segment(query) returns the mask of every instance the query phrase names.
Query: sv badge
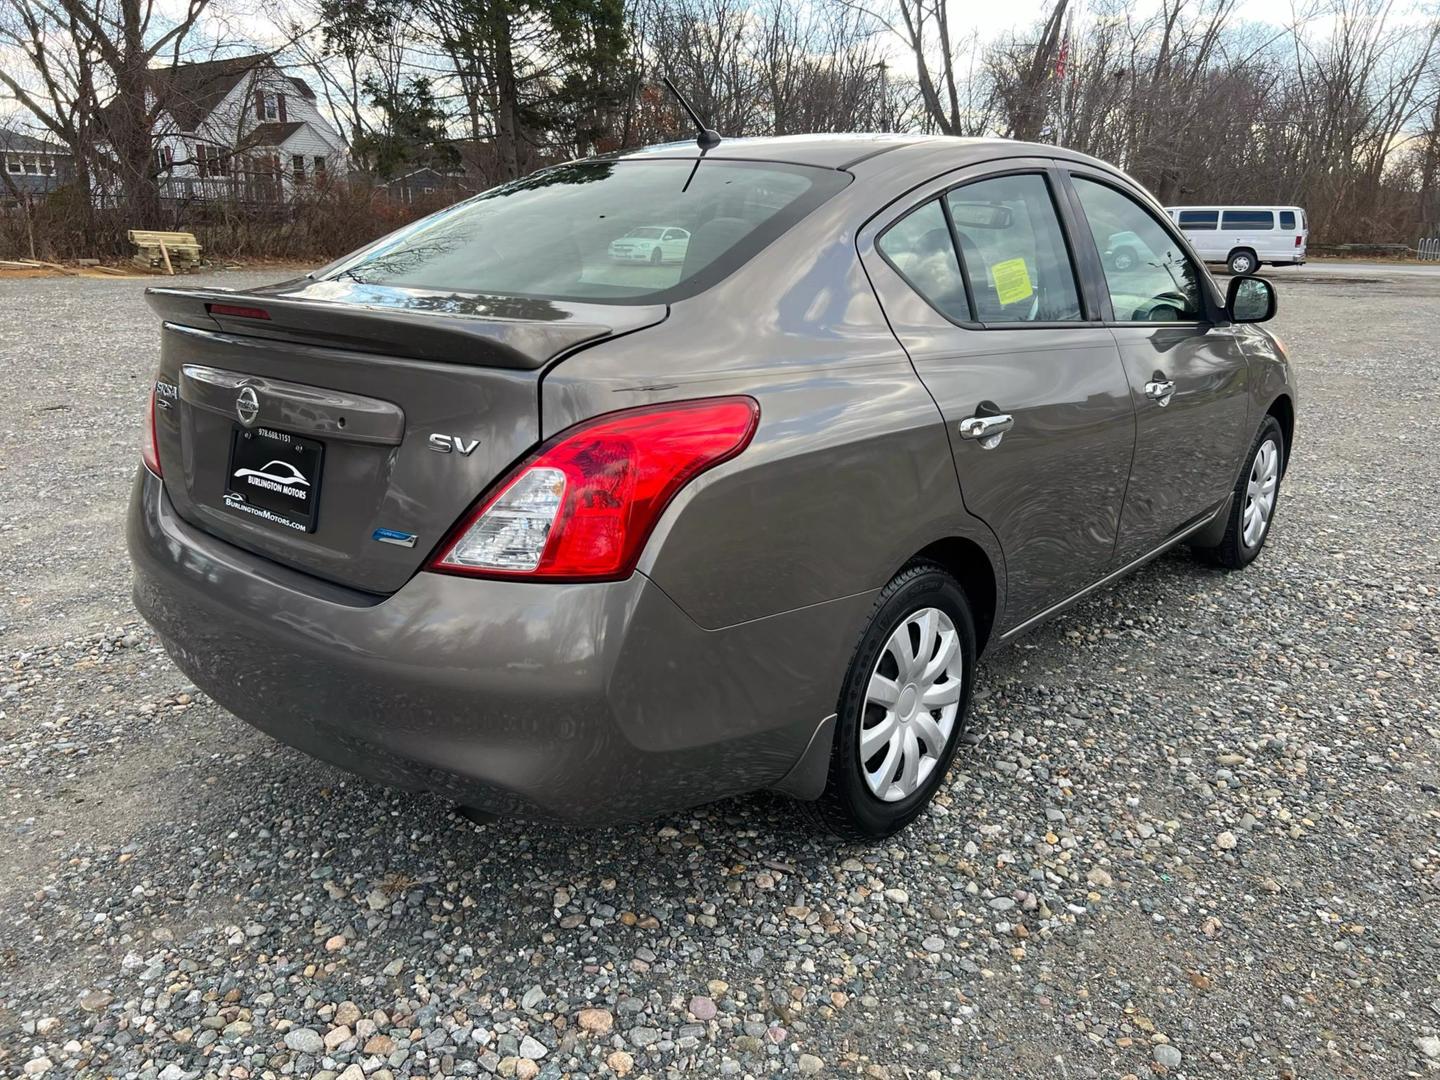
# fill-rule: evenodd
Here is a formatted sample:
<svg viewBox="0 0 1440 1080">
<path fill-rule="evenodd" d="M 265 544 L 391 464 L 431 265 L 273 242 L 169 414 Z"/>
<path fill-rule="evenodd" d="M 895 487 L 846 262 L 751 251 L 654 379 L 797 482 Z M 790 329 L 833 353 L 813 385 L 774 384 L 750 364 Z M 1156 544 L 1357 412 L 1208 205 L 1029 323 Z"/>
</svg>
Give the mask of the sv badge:
<svg viewBox="0 0 1440 1080">
<path fill-rule="evenodd" d="M 479 439 L 467 439 L 457 436 L 436 433 L 430 435 L 428 441 L 430 450 L 441 453 L 449 453 L 454 451 L 466 456 L 472 453 L 479 445 Z"/>
</svg>

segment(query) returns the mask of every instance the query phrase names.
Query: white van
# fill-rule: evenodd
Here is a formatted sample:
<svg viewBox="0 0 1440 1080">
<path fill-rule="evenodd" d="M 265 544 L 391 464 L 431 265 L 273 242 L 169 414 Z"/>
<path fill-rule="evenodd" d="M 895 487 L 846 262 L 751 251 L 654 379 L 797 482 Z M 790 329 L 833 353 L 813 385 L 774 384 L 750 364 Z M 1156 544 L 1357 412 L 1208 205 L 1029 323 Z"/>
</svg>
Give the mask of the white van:
<svg viewBox="0 0 1440 1080">
<path fill-rule="evenodd" d="M 1167 212 L 1185 234 L 1199 256 L 1207 262 L 1225 263 L 1233 274 L 1253 274 L 1262 265 L 1297 265 L 1305 263 L 1308 223 L 1304 210 L 1294 206 L 1249 206 L 1217 205 L 1166 207 Z"/>
</svg>

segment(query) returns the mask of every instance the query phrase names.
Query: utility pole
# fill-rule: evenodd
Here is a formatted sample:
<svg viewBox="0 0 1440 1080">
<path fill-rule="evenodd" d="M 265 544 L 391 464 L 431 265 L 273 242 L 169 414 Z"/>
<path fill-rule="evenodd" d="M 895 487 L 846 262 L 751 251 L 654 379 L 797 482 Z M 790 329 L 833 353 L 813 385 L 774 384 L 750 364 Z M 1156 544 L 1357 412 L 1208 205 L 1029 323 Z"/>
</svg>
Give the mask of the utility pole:
<svg viewBox="0 0 1440 1080">
<path fill-rule="evenodd" d="M 888 62 L 883 60 L 879 62 L 881 90 L 881 111 L 882 131 L 889 132 L 893 126 L 890 114 L 890 103 L 888 95 Z"/>
</svg>

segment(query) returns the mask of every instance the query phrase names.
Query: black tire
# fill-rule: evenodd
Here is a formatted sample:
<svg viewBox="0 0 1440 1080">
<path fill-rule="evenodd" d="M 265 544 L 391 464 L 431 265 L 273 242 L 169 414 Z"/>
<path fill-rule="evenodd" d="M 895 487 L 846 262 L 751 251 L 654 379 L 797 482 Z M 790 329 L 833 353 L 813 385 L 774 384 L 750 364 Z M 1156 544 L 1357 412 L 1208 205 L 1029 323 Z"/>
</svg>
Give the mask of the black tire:
<svg viewBox="0 0 1440 1080">
<path fill-rule="evenodd" d="M 1208 561 L 1227 570 L 1237 570 L 1246 566 L 1256 558 L 1264 546 L 1279 508 L 1280 488 L 1288 461 L 1288 450 L 1281 427 L 1273 416 L 1267 416 L 1253 441 L 1235 486 L 1223 539 L 1214 547 L 1196 549 L 1198 553 Z M 1273 441 L 1278 451 L 1278 478 L 1272 510 L 1253 546 L 1245 543 L 1243 522 L 1250 478 L 1261 448 L 1268 441 Z"/>
<path fill-rule="evenodd" d="M 657 246 L 658 247 L 652 248 L 649 258 L 649 262 L 653 265 L 660 265 L 663 259 L 663 254 L 661 248 Z"/>
<path fill-rule="evenodd" d="M 956 579 L 936 564 L 920 561 L 907 566 L 884 587 L 850 661 L 840 695 L 827 784 L 820 799 L 808 806 L 821 825 L 835 835 L 847 840 L 872 841 L 883 839 L 903 829 L 923 811 L 945 779 L 964 730 L 973 686 L 976 648 L 974 625 L 966 595 Z M 925 608 L 936 608 L 948 615 L 956 631 L 962 666 L 960 675 L 961 689 L 952 730 L 935 766 L 922 785 L 905 799 L 887 803 L 870 792 L 862 771 L 860 733 L 866 707 L 866 691 L 881 654 L 892 634 L 909 616 Z"/>
<path fill-rule="evenodd" d="M 1227 266 L 1232 275 L 1244 275 L 1253 274 L 1259 270 L 1261 265 L 1255 252 L 1244 247 L 1231 252 L 1227 260 Z"/>
</svg>

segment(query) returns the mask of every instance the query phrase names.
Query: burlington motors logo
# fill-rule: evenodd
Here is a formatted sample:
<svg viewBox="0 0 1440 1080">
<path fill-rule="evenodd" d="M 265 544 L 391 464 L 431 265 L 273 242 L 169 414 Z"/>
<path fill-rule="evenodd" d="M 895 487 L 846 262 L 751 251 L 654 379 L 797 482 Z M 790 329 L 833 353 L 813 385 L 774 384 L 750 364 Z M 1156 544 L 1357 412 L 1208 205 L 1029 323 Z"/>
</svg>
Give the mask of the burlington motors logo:
<svg viewBox="0 0 1440 1080">
<path fill-rule="evenodd" d="M 234 472 L 233 477 L 237 480 L 242 480 L 252 486 L 280 493 L 303 501 L 308 499 L 310 482 L 295 466 L 288 462 L 273 459 L 261 469 L 240 468 Z"/>
<path fill-rule="evenodd" d="M 254 423 L 259 414 L 259 402 L 258 395 L 253 387 L 244 386 L 238 394 L 235 405 L 236 416 L 247 427 Z"/>
</svg>

